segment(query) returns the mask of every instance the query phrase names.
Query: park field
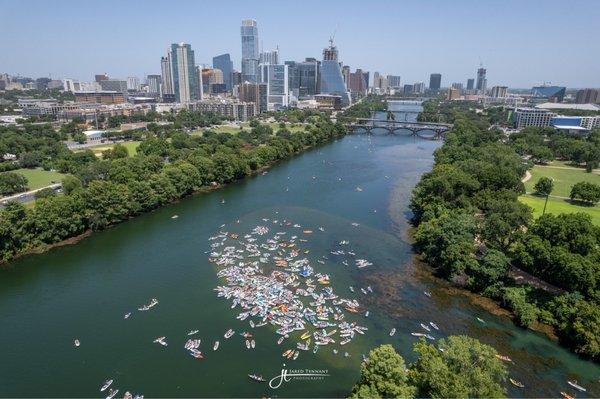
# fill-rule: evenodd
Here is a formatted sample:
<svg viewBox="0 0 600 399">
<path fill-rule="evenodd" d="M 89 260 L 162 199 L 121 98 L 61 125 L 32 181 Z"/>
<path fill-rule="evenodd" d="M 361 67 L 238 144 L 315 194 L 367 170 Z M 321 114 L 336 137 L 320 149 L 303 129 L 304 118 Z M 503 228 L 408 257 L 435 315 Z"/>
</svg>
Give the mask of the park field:
<svg viewBox="0 0 600 399">
<path fill-rule="evenodd" d="M 596 225 L 600 225 L 600 206 L 587 206 L 569 203 L 569 200 L 560 198 L 550 197 L 546 208 L 546 213 L 557 215 L 563 213 L 575 213 L 580 212 L 589 214 L 592 218 L 592 222 Z M 521 202 L 526 204 L 532 208 L 534 217 L 537 218 L 542 215 L 545 199 L 546 198 L 530 195 L 523 195 L 518 198 Z"/>
<path fill-rule="evenodd" d="M 542 177 L 550 177 L 554 182 L 554 188 L 551 196 L 564 197 L 569 197 L 572 186 L 578 182 L 584 181 L 600 185 L 600 175 L 595 171 L 591 173 L 586 173 L 584 169 L 571 167 L 563 163 L 553 164 L 546 166 L 541 166 L 537 165 L 530 171 L 532 175 L 531 179 L 525 183 L 526 192 L 530 193 L 534 192 L 534 184 Z"/>
<path fill-rule="evenodd" d="M 236 134 L 240 132 L 240 127 L 237 127 L 225 125 L 221 125 L 210 129 L 220 133 Z M 286 124 L 286 127 L 289 131 L 294 132 L 302 131 L 305 129 L 305 125 L 299 124 L 292 125 L 290 124 Z M 279 123 L 263 123 L 261 124 L 270 126 L 273 130 L 275 132 L 279 130 Z M 248 131 L 251 129 L 248 123 L 242 123 L 241 126 L 243 130 Z M 194 135 L 201 135 L 204 129 L 200 129 L 192 133 Z"/>
<path fill-rule="evenodd" d="M 129 141 L 126 142 L 117 143 L 123 145 L 127 148 L 129 156 L 135 156 L 137 153 L 137 148 L 142 141 Z M 113 148 L 115 144 L 100 144 L 96 146 L 86 148 L 92 150 L 97 157 L 101 157 L 103 151 Z"/>
<path fill-rule="evenodd" d="M 55 183 L 60 183 L 66 175 L 58 172 L 48 171 L 41 169 L 17 169 L 12 172 L 17 173 L 26 177 L 28 181 L 28 190 L 33 190 L 48 186 Z"/>
</svg>

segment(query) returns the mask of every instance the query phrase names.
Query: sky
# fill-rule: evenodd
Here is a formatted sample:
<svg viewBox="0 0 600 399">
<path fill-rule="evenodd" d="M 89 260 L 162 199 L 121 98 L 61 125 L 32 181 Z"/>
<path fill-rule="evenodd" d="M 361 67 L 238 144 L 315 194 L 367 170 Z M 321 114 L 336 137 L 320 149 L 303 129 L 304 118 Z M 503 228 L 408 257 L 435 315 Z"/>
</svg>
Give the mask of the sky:
<svg viewBox="0 0 600 399">
<path fill-rule="evenodd" d="M 514 88 L 527 88 L 547 82 L 572 88 L 600 87 L 600 0 L 448 0 L 444 1 L 314 0 L 195 1 L 173 0 L 108 0 L 96 1 L 0 0 L 0 72 L 33 77 L 71 78 L 93 82 L 94 74 L 105 73 L 114 78 L 160 74 L 160 57 L 165 55 L 170 43 L 189 42 L 195 52 L 196 64 L 212 65 L 212 56 L 230 52 L 236 69 L 240 69 L 241 42 L 240 27 L 242 19 L 257 19 L 260 41 L 265 51 L 279 46 L 281 60 L 302 60 L 307 57 L 321 58 L 323 49 L 334 32 L 340 60 L 352 68 L 401 76 L 403 85 L 423 81 L 428 85 L 430 73 L 442 73 L 442 87 L 474 77 L 481 61 L 487 70 L 488 86 L 505 85 Z"/>
</svg>

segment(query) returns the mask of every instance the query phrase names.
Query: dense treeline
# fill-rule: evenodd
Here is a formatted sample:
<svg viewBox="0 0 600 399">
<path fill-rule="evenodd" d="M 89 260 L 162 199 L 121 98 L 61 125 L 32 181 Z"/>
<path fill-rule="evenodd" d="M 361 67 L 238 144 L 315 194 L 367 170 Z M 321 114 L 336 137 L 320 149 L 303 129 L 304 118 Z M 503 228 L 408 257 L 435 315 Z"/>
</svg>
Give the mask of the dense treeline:
<svg viewBox="0 0 600 399">
<path fill-rule="evenodd" d="M 277 161 L 287 158 L 304 149 L 343 136 L 346 132 L 343 126 L 323 118 L 302 131 L 294 133 L 281 129 L 274 134 L 270 127 L 260 125 L 247 132 L 236 135 L 207 131 L 201 136 L 193 136 L 180 132 L 172 134 L 169 138 L 157 136 L 150 137 L 141 143 L 136 156 L 129 158 L 125 146 L 116 146 L 98 159 L 90 150 L 76 153 L 70 152 L 56 161 L 59 170 L 73 174 L 63 181 L 64 195 L 40 198 L 32 209 L 25 208 L 21 203 L 9 202 L 0 213 L 0 262 L 7 261 L 22 253 L 76 236 L 88 230 L 102 229 L 186 196 L 203 187 L 218 183 L 229 183 Z"/>
<path fill-rule="evenodd" d="M 467 118 L 483 127 L 484 120 L 491 124 L 502 124 L 508 122 L 509 109 L 502 107 L 486 107 L 474 101 L 444 102 L 437 99 L 431 99 L 423 103 L 423 111 L 419 113 L 417 120 L 420 122 L 429 122 L 452 123 L 458 118 Z"/>
<path fill-rule="evenodd" d="M 527 327 L 538 321 L 554 326 L 562 341 L 579 353 L 598 359 L 600 355 L 600 229 L 592 224 L 589 216 L 584 214 L 546 215 L 534 221 L 530 209 L 516 199 L 524 190 L 520 179 L 530 164 L 517 154 L 513 145 L 502 142 L 503 136 L 499 131 L 487 129 L 486 115 L 469 113 L 467 117 L 456 114 L 453 130 L 447 134 L 445 144 L 435 152 L 435 164 L 432 171 L 424 175 L 414 190 L 411 206 L 417 228 L 415 234 L 415 248 L 439 275 L 467 288 L 495 299 L 515 313 L 517 323 Z M 518 285 L 508 275 L 515 266 L 559 288 L 542 290 L 527 284 Z"/>
<path fill-rule="evenodd" d="M 577 165 L 585 165 L 587 171 L 590 172 L 600 164 L 600 129 L 594 129 L 586 136 L 578 136 L 565 133 L 549 127 L 544 128 L 534 127 L 527 127 L 519 132 L 511 135 L 508 140 L 518 154 L 529 157 L 536 163 L 546 163 L 555 159 L 567 160 Z"/>
<path fill-rule="evenodd" d="M 358 102 L 346 110 L 338 116 L 338 120 L 345 122 L 348 122 L 356 118 L 371 118 L 373 112 L 382 111 L 387 111 L 387 103 L 384 96 L 380 95 L 369 95 Z"/>
<path fill-rule="evenodd" d="M 506 366 L 497 358 L 494 348 L 481 343 L 476 339 L 465 336 L 451 336 L 438 342 L 437 347 L 422 339 L 412 347 L 418 359 L 406 367 L 404 360 L 391 345 L 382 345 L 370 351 L 368 359 L 362 363 L 360 379 L 353 388 L 351 398 L 472 398 L 501 398 L 507 396 L 504 386 L 507 376 Z"/>
</svg>

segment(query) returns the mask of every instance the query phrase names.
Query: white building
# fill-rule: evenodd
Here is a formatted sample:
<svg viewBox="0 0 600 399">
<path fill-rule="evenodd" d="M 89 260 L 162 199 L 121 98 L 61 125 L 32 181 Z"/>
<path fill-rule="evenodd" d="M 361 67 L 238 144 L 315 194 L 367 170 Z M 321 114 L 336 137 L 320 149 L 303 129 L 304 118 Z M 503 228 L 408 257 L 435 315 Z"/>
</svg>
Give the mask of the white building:
<svg viewBox="0 0 600 399">
<path fill-rule="evenodd" d="M 557 115 L 549 111 L 540 109 L 532 108 L 517 108 L 515 112 L 515 125 L 517 129 L 520 129 L 531 126 L 540 127 L 546 127 L 551 125 L 552 118 L 553 118 Z"/>
<path fill-rule="evenodd" d="M 268 110 L 277 110 L 283 107 L 289 107 L 289 90 L 288 69 L 288 65 L 278 64 L 259 64 L 259 76 L 261 83 L 267 83 L 267 96 Z"/>
</svg>

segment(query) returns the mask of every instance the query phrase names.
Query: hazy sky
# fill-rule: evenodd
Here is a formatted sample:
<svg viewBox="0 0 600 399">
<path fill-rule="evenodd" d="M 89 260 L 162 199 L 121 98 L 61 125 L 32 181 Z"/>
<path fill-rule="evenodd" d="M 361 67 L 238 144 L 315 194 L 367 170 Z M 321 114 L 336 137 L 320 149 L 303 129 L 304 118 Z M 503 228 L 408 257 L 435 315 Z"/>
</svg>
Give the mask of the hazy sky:
<svg viewBox="0 0 600 399">
<path fill-rule="evenodd" d="M 480 60 L 488 70 L 488 87 L 498 84 L 526 88 L 545 82 L 573 87 L 600 87 L 600 0 L 526 0 L 362 1 L 348 0 L 254 1 L 106 0 L 98 1 L 0 0 L 0 72 L 36 77 L 50 75 L 54 78 L 69 77 L 91 82 L 95 73 L 107 73 L 112 77 L 139 76 L 160 73 L 160 59 L 171 42 L 191 43 L 198 64 L 211 64 L 213 56 L 227 52 L 231 54 L 236 69 L 240 69 L 240 24 L 242 19 L 251 18 L 258 20 L 259 38 L 265 50 L 279 47 L 282 60 L 301 60 L 306 57 L 321 58 L 321 51 L 334 31 L 341 60 L 350 67 L 402 76 L 402 83 L 429 82 L 429 73 L 441 72 L 443 87 L 474 77 Z"/>
</svg>

